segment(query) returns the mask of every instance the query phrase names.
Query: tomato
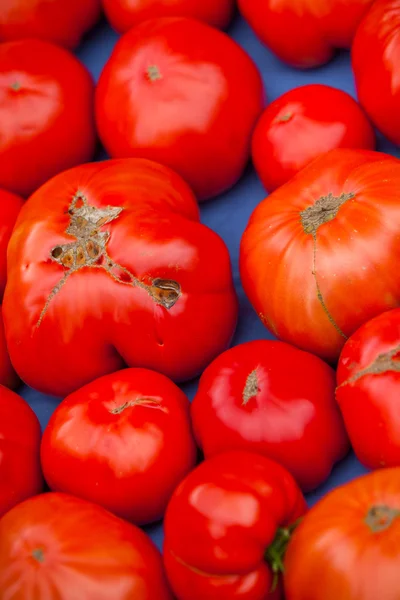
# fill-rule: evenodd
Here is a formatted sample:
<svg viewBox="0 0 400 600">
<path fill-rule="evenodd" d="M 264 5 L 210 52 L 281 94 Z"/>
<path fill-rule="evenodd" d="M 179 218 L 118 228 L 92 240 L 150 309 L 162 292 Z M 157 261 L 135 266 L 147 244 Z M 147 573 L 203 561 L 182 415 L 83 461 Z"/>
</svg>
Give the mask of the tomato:
<svg viewBox="0 0 400 600">
<path fill-rule="evenodd" d="M 190 189 L 181 178 L 168 168 L 143 159 L 121 159 L 83 165 L 59 175 L 40 188 L 27 202 L 20 213 L 9 247 L 8 280 L 3 305 L 6 336 L 12 362 L 20 376 L 28 385 L 45 393 L 63 397 L 99 376 L 116 371 L 126 365 L 155 369 L 180 382 L 198 375 L 213 358 L 228 347 L 235 328 L 238 309 L 228 250 L 220 237 L 199 222 L 199 208 Z"/>
<path fill-rule="evenodd" d="M 375 149 L 375 136 L 374 131 L 364 112 L 350 95 L 336 88 L 319 84 L 313 84 L 292 89 L 270 104 L 262 115 L 254 131 L 252 142 L 252 154 L 254 165 L 265 188 L 270 192 L 283 184 L 314 159 L 335 148 L 356 148 Z"/>
<path fill-rule="evenodd" d="M 0 204 L 1 208 L 0 219 L 0 301 L 3 296 L 7 277 L 7 249 L 10 237 L 20 210 L 23 204 L 23 199 L 0 188 Z"/>
<path fill-rule="evenodd" d="M 400 466 L 400 422 L 398 406 L 400 387 L 400 309 L 393 309 L 379 315 L 366 323 L 353 334 L 343 347 L 338 364 L 336 397 L 346 424 L 353 447 L 359 460 L 369 468 L 378 468 L 386 466 Z"/>
<path fill-rule="evenodd" d="M 15 389 L 19 386 L 21 382 L 12 365 L 9 357 L 7 345 L 5 335 L 3 317 L 2 311 L 2 307 L 0 304 L 0 385 L 7 387 L 11 389 Z"/>
<path fill-rule="evenodd" d="M 400 533 L 400 467 L 376 471 L 358 478 L 332 491 L 324 497 L 311 509 L 295 532 L 287 550 L 285 565 L 285 584 L 286 600 L 396 600 L 400 597 L 400 583 L 398 567 L 400 558 L 400 551 L 398 541 Z"/>
<path fill-rule="evenodd" d="M 358 97 L 362 105 L 374 123 L 384 134 L 387 138 L 397 145 L 400 145 L 400 121 L 399 117 L 400 99 L 400 82 L 398 74 L 398 67 L 400 52 L 400 4 L 398 0 L 376 0 L 367 14 L 357 31 L 352 49 L 352 63 Z"/>
<path fill-rule="evenodd" d="M 82 37 L 96 22 L 100 16 L 101 0 L 1 0 L 0 7 L 0 41 L 11 41 L 26 38 L 37 38 L 73 49 L 78 45 Z"/>
<path fill-rule="evenodd" d="M 282 466 L 260 455 L 247 452 L 227 452 L 205 461 L 187 476 L 175 491 L 168 506 L 165 518 L 164 563 L 173 590 L 178 600 L 262 600 L 280 598 L 280 593 L 269 594 L 280 569 L 280 559 L 290 538 L 292 528 L 296 522 L 307 510 L 305 501 L 293 478 Z"/>
<path fill-rule="evenodd" d="M 243 49 L 225 34 L 193 19 L 181 18 L 151 19 L 132 29 L 119 40 L 100 77 L 96 93 L 96 115 L 99 134 L 109 154 L 114 157 L 134 156 L 155 160 L 176 170 L 191 186 L 200 201 L 208 199 L 232 187 L 241 176 L 250 156 L 251 134 L 263 107 L 264 97 L 262 80 L 256 66 Z"/>
<path fill-rule="evenodd" d="M 188 399 L 180 389 L 165 376 L 146 369 L 126 369 L 119 372 L 102 377 L 67 397 L 54 412 L 44 433 L 41 448 L 42 467 L 47 482 L 51 489 L 71 494 L 99 504 L 119 516 L 137 524 L 148 523 L 162 518 L 168 501 L 176 486 L 193 467 L 196 460 L 196 449 L 191 430 Z"/>
<path fill-rule="evenodd" d="M 43 485 L 40 463 L 40 446 L 41 430 L 39 422 L 35 414 L 28 404 L 16 393 L 0 384 L 0 517 L 17 504 L 28 498 L 41 492 Z M 0 590 L 4 591 L 0 584 Z"/>
<path fill-rule="evenodd" d="M 229 24 L 233 15 L 235 4 L 234 0 L 103 0 L 103 6 L 107 17 L 113 28 L 122 33 L 126 32 L 132 27 L 147 19 L 163 17 L 173 17 L 180 16 L 196 18 L 218 28 L 225 29 Z"/>
<path fill-rule="evenodd" d="M 47 493 L 27 500 L 13 509 L 0 520 L 0 588 L 4 599 L 23 600 L 29 598 L 33 600 L 112 600 L 172 600 L 166 581 L 159 552 L 148 537 L 138 528 L 114 516 L 95 504 L 63 494 Z"/>
<path fill-rule="evenodd" d="M 86 68 L 71 54 L 65 50 L 47 42 L 26 39 L 21 41 L 0 44 L 0 186 L 26 197 L 50 177 L 63 170 L 91 159 L 95 146 L 95 131 L 92 106 L 94 91 L 94 84 Z"/>
<path fill-rule="evenodd" d="M 335 49 L 342 48 L 350 49 L 357 26 L 374 0 L 238 0 L 239 8 L 241 12 L 262 42 L 266 45 L 282 60 L 298 68 L 309 68 L 321 65 L 329 61 L 333 56 Z"/>
<path fill-rule="evenodd" d="M 334 463 L 344 457 L 348 450 L 349 444 L 341 417 L 335 401 L 335 374 L 332 368 L 315 356 L 279 341 L 257 340 L 242 344 L 228 350 L 215 359 L 202 375 L 197 393 L 192 404 L 192 416 L 196 437 L 206 457 L 230 450 L 242 449 L 257 452 L 277 461 L 289 470 L 303 490 L 312 490 L 328 478 Z"/>
<path fill-rule="evenodd" d="M 397 262 L 400 258 L 400 200 L 398 192 L 400 181 L 400 161 L 392 156 L 365 150 L 336 149 L 317 159 L 257 206 L 250 219 L 241 241 L 240 268 L 243 286 L 249 298 L 264 324 L 279 338 L 311 352 L 331 362 L 336 362 L 346 340 L 360 326 L 374 316 L 400 304 L 400 280 L 397 274 Z"/>
</svg>

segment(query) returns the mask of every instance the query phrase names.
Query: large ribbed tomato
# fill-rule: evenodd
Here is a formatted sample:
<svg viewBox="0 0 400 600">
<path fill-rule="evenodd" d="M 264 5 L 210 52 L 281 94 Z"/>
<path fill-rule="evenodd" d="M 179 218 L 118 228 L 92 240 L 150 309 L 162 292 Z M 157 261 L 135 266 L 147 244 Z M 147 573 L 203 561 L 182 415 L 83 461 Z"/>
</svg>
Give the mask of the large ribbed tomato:
<svg viewBox="0 0 400 600">
<path fill-rule="evenodd" d="M 400 68 L 399 64 L 400 56 L 400 0 L 376 0 L 361 23 L 357 31 L 352 49 L 352 63 L 359 100 L 374 123 L 387 137 L 396 144 L 400 144 Z"/>
<path fill-rule="evenodd" d="M 147 367 L 162 372 L 175 380 L 184 380 L 199 374 L 210 361 L 229 344 L 236 324 L 237 306 L 228 250 L 219 236 L 199 222 L 199 210 L 194 195 L 184 181 L 170 169 L 147 160 L 123 159 L 90 164 L 72 169 L 55 177 L 37 191 L 22 208 L 10 242 L 8 254 L 8 280 L 4 298 L 3 309 L 7 340 L 12 361 L 21 378 L 32 387 L 51 394 L 64 396 L 101 375 L 120 369 L 125 365 Z"/>
<path fill-rule="evenodd" d="M 336 149 L 317 159 L 258 205 L 252 215 L 242 238 L 240 262 L 242 282 L 249 298 L 263 322 L 277 337 L 314 353 L 330 361 L 336 361 L 347 338 L 363 323 L 383 311 L 397 306 L 400 302 L 400 279 L 397 273 L 397 265 L 400 258 L 400 161 L 391 156 L 371 151 Z"/>
</svg>

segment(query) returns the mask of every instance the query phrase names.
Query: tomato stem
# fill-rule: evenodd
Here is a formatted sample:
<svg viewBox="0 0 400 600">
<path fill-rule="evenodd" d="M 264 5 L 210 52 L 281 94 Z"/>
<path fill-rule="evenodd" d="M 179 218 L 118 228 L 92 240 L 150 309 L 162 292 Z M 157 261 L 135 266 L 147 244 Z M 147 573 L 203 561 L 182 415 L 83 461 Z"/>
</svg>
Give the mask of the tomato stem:
<svg viewBox="0 0 400 600">
<path fill-rule="evenodd" d="M 275 591 L 278 584 L 280 574 L 284 574 L 284 557 L 294 531 L 299 524 L 301 519 L 299 519 L 289 526 L 284 528 L 278 528 L 273 542 L 267 549 L 264 556 L 265 560 L 269 565 L 273 573 L 273 581 L 271 589 L 271 593 Z"/>
</svg>

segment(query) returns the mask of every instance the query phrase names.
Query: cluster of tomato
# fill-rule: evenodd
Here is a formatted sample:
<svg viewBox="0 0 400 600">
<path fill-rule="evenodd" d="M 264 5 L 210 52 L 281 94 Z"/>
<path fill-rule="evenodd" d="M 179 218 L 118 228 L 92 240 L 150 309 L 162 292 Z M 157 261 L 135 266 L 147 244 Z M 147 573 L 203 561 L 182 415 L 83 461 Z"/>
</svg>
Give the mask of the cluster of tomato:
<svg viewBox="0 0 400 600">
<path fill-rule="evenodd" d="M 239 9 L 256 34 L 281 60 L 304 69 L 326 63 L 337 48 L 350 48 L 360 105 L 345 92 L 320 84 L 291 90 L 267 106 L 261 75 L 249 55 L 223 31 L 234 16 L 235 0 L 102 0 L 18 0 L 0 0 L 0 515 L 0 600 L 234 600 L 395 600 L 400 594 L 398 537 L 400 532 L 400 420 L 398 406 L 400 347 L 400 278 L 392 266 L 400 256 L 400 160 L 375 151 L 375 126 L 393 142 L 400 144 L 400 63 L 400 2 L 396 0 L 239 0 Z M 200 222 L 199 204 L 228 190 L 241 178 L 250 156 L 269 196 L 256 207 L 242 236 L 239 263 L 241 284 L 260 319 L 277 340 L 255 340 L 228 349 L 238 321 L 238 304 L 229 252 L 220 236 Z M 96 86 L 84 65 L 71 52 L 99 19 L 101 11 L 121 34 Z M 374 472 L 333 491 L 309 511 L 303 494 L 320 486 L 352 446 L 361 463 Z M 43 433 L 33 409 L 14 391 L 22 381 L 34 389 L 61 399 Z M 140 526 L 164 520 L 163 557 Z M 200 376 L 199 386 L 192 405 L 177 384 Z M 111 159 L 93 163 L 98 138 Z M 198 447 L 205 458 L 198 466 Z"/>
</svg>

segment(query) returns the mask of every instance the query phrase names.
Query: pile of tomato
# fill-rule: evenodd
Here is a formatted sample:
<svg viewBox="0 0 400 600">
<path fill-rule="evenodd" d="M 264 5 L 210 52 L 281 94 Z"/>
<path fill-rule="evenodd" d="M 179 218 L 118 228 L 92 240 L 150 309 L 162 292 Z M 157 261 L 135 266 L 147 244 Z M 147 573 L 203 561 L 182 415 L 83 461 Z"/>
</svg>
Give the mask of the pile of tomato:
<svg viewBox="0 0 400 600">
<path fill-rule="evenodd" d="M 400 596 L 400 270 L 400 160 L 377 150 L 377 133 L 400 145 L 400 0 L 237 0 L 146 0 L 0 0 L 0 600 L 398 600 Z M 250 56 L 228 33 L 234 18 L 245 20 L 253 35 L 289 68 L 306 70 L 326 65 L 337 51 L 349 51 L 358 98 L 321 83 L 295 87 L 270 103 L 260 71 Z M 251 163 L 267 193 L 243 226 L 238 255 L 233 257 L 221 236 L 201 221 L 202 211 L 239 183 Z M 108 21 L 119 37 L 96 83 L 76 51 L 101 20 Z M 317 491 L 351 450 L 368 472 L 332 490 L 309 509 L 305 494 Z M 265 327 L 265 338 L 234 343 L 242 309 L 240 289 Z M 22 394 L 28 389 L 54 398 L 45 428 Z M 148 534 L 162 521 L 164 534 L 161 553 Z M 196 380 L 196 393 L 191 403 L 182 384 Z"/>
</svg>

